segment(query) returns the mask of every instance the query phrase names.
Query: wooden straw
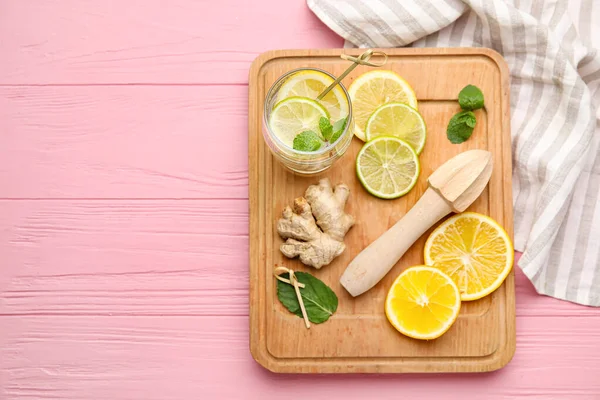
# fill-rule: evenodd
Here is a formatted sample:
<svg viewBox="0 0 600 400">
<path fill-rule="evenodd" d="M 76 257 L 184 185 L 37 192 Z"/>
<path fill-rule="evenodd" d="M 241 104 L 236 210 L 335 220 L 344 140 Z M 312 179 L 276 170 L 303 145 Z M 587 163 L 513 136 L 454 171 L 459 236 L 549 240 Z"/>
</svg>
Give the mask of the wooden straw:
<svg viewBox="0 0 600 400">
<path fill-rule="evenodd" d="M 363 65 L 375 67 L 380 67 L 386 64 L 387 60 L 387 54 L 383 52 L 379 51 L 373 51 L 372 49 L 368 49 L 363 53 L 360 56 L 356 57 L 344 54 L 341 54 L 340 57 L 345 60 L 354 62 L 329 86 L 316 98 L 320 100 L 330 91 L 337 85 L 354 69 L 359 65 Z M 374 55 L 384 56 L 383 62 L 379 63 L 373 63 L 368 60 Z"/>
</svg>

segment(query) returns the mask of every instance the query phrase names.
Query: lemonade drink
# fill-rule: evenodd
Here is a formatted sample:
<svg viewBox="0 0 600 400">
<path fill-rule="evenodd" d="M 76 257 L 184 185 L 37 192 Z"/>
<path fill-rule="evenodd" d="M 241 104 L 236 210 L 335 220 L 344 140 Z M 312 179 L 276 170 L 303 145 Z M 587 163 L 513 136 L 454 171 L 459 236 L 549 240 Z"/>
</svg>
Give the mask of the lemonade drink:
<svg viewBox="0 0 600 400">
<path fill-rule="evenodd" d="M 317 97 L 335 80 L 332 75 L 324 71 L 306 68 L 292 71 L 279 78 L 270 89 L 265 101 L 263 128 L 263 136 L 272 153 L 285 166 L 297 174 L 316 174 L 329 168 L 347 149 L 353 137 L 353 124 L 350 98 L 347 91 L 340 83 L 321 99 Z"/>
</svg>

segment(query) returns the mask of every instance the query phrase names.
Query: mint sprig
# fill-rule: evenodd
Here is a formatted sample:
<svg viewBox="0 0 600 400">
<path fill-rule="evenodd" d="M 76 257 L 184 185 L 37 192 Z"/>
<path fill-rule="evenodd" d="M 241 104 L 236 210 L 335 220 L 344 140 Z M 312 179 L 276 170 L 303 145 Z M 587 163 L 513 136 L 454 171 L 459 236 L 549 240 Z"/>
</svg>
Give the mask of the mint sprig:
<svg viewBox="0 0 600 400">
<path fill-rule="evenodd" d="M 326 117 L 321 117 L 319 121 L 319 128 L 322 136 L 327 142 L 331 139 L 333 132 L 333 126 L 331 125 L 330 120 Z"/>
<path fill-rule="evenodd" d="M 332 143 L 336 142 L 343 132 L 346 126 L 348 117 L 344 117 L 333 124 L 333 133 L 331 138 L 330 141 Z"/>
<path fill-rule="evenodd" d="M 319 150 L 323 144 L 336 142 L 344 131 L 347 121 L 347 117 L 341 119 L 337 121 L 332 125 L 329 119 L 325 117 L 320 117 L 319 124 L 320 135 L 312 130 L 303 131 L 294 138 L 293 145 L 293 149 L 301 151 L 307 151 L 307 152 Z"/>
<path fill-rule="evenodd" d="M 470 138 L 476 125 L 476 117 L 473 111 L 484 107 L 484 97 L 482 91 L 477 87 L 473 85 L 466 85 L 460 92 L 458 96 L 458 101 L 463 111 L 460 112 L 454 115 L 450 120 L 447 127 L 447 137 L 450 142 L 454 144 L 458 144 L 462 143 Z"/>
<path fill-rule="evenodd" d="M 302 132 L 295 137 L 293 141 L 293 149 L 301 151 L 308 151 L 306 152 L 315 151 L 320 149 L 323 143 L 321 139 L 317 133 L 311 130 L 307 130 Z"/>
<path fill-rule="evenodd" d="M 482 91 L 477 87 L 473 85 L 468 85 L 459 92 L 458 98 L 458 102 L 462 109 L 470 111 L 482 108 L 484 105 L 484 97 Z"/>
<path fill-rule="evenodd" d="M 447 137 L 451 143 L 455 144 L 459 144 L 469 139 L 472 134 L 476 124 L 476 119 L 475 114 L 471 111 L 463 111 L 454 115 L 449 122 L 447 129 Z"/>
</svg>

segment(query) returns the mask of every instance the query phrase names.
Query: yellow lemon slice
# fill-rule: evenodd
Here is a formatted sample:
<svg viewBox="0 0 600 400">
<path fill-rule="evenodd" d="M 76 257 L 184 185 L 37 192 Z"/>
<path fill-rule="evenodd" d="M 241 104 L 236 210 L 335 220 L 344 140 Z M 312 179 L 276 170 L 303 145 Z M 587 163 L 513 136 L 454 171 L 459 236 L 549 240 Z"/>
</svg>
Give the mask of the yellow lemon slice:
<svg viewBox="0 0 600 400">
<path fill-rule="evenodd" d="M 489 217 L 478 213 L 466 212 L 450 218 L 433 231 L 426 241 L 424 253 L 425 263 L 439 269 L 451 277 L 461 292 L 461 300 L 466 301 L 479 299 L 491 293 L 501 285 L 512 268 L 514 259 L 514 252 L 512 243 L 507 233 L 496 221 Z"/>
<path fill-rule="evenodd" d="M 355 123 L 355 135 L 360 139 L 366 141 L 366 136 L 365 132 L 368 119 L 377 108 L 387 103 L 396 102 L 407 104 L 416 110 L 418 108 L 416 96 L 411 86 L 401 77 L 392 71 L 386 70 L 373 70 L 360 76 L 352 83 L 348 89 L 352 104 Z"/>
<path fill-rule="evenodd" d="M 283 83 L 278 93 L 278 99 L 284 99 L 290 97 L 297 96 L 315 99 L 335 80 L 321 71 L 307 70 L 294 74 Z M 342 88 L 337 84 L 324 98 L 319 101 L 328 111 L 332 119 L 331 124 L 342 118 L 348 116 L 348 102 Z"/>
<path fill-rule="evenodd" d="M 439 337 L 451 327 L 459 314 L 461 303 L 459 291 L 452 279 L 438 269 L 426 266 L 416 266 L 407 269 L 396 278 L 388 293 L 385 304 L 385 310 L 388 320 L 399 332 L 416 339 L 431 340 Z"/>
</svg>

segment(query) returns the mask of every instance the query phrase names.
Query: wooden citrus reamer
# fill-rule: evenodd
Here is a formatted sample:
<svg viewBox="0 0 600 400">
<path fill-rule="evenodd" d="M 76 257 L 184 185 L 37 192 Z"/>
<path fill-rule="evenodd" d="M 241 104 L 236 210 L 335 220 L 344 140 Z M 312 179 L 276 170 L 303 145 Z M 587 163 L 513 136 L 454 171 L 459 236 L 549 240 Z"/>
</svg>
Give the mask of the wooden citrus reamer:
<svg viewBox="0 0 600 400">
<path fill-rule="evenodd" d="M 428 180 L 429 187 L 410 211 L 392 227 L 373 242 L 354 258 L 348 266 L 339 281 L 352 296 L 357 296 L 365 292 L 374 286 L 386 275 L 418 238 L 422 236 L 427 230 L 445 216 L 452 212 L 463 212 L 478 198 L 490 180 L 493 167 L 492 155 L 489 151 L 481 150 L 471 150 L 459 154 L 447 161 L 431 174 Z"/>
</svg>

